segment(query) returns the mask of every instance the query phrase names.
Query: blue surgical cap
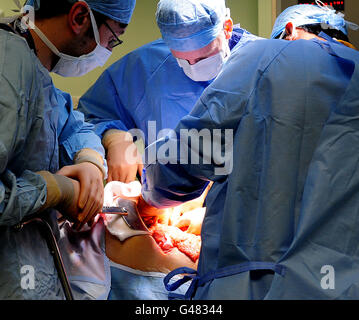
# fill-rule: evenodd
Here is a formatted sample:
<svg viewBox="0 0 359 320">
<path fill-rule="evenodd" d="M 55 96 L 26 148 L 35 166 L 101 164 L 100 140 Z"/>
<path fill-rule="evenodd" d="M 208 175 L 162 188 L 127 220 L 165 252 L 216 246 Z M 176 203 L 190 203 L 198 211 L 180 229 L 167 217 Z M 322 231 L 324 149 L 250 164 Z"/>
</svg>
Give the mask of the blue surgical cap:
<svg viewBox="0 0 359 320">
<path fill-rule="evenodd" d="M 116 21 L 120 22 L 124 24 L 129 24 L 136 4 L 136 0 L 84 0 L 89 5 L 91 9 L 100 13 Z M 26 4 L 33 6 L 37 11 L 40 7 L 41 0 L 27 0 Z M 66 0 L 71 3 L 74 3 L 78 0 Z M 46 0 L 44 1 L 50 1 Z"/>
<path fill-rule="evenodd" d="M 116 21 L 120 22 L 124 24 L 129 24 L 135 7 L 136 0 L 85 0 L 89 5 L 91 9 L 100 13 Z"/>
<path fill-rule="evenodd" d="M 296 5 L 288 8 L 281 13 L 278 17 L 273 28 L 271 38 L 275 38 L 279 36 L 284 30 L 288 22 L 292 22 L 296 26 L 302 26 L 312 24 L 325 24 L 327 27 L 341 31 L 348 36 L 347 23 L 344 19 L 343 15 L 337 14 L 335 10 L 329 8 L 316 5 L 306 5 Z"/>
<path fill-rule="evenodd" d="M 170 49 L 183 52 L 196 50 L 206 46 L 217 38 L 223 27 L 227 11 L 226 9 L 225 0 L 161 0 L 158 4 L 156 16 L 158 26 L 159 26 L 163 39 Z"/>
</svg>

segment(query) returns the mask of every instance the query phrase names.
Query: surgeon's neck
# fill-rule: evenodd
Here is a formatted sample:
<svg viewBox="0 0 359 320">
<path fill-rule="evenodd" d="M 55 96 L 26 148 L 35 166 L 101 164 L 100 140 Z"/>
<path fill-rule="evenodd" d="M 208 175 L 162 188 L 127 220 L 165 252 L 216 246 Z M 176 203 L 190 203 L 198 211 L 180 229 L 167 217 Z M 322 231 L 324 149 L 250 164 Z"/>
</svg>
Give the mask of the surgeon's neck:
<svg viewBox="0 0 359 320">
<path fill-rule="evenodd" d="M 55 17 L 50 19 L 36 21 L 36 27 L 41 30 L 52 43 L 61 51 L 61 45 L 63 41 L 64 37 L 63 30 L 61 25 L 61 21 L 56 21 L 60 19 Z M 52 52 L 49 48 L 39 37 L 34 30 L 29 29 L 34 40 L 36 51 L 37 56 L 40 61 L 45 68 L 50 72 L 58 61 L 59 57 Z"/>
</svg>

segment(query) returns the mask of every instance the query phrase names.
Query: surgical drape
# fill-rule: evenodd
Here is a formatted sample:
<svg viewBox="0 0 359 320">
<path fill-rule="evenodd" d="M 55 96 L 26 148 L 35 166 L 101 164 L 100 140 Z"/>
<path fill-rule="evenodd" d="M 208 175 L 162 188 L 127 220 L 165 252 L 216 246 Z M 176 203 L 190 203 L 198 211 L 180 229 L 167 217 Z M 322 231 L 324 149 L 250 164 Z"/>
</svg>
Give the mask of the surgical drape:
<svg viewBox="0 0 359 320">
<path fill-rule="evenodd" d="M 338 43 L 315 40 L 305 41 L 259 40 L 234 50 L 222 73 L 205 91 L 191 113 L 182 119 L 176 129 L 177 136 L 170 136 L 150 146 L 146 153 L 155 151 L 173 139 L 180 155 L 180 129 L 233 129 L 233 169 L 229 174 L 216 175 L 214 169 L 218 166 L 212 158 L 212 164 L 169 164 L 149 163 L 143 176 L 143 196 L 150 203 L 159 207 L 175 205 L 195 197 L 210 179 L 214 184 L 207 197 L 207 210 L 202 230 L 202 247 L 197 274 L 193 278 L 192 287 L 186 298 L 203 299 L 281 299 L 352 298 L 358 298 L 357 281 L 357 209 L 355 205 L 359 198 L 355 187 L 356 169 L 355 140 L 357 133 L 354 127 L 357 116 L 359 53 Z M 335 290 L 324 290 L 321 286 L 321 266 L 334 265 L 338 283 Z M 214 150 L 223 150 L 223 144 L 212 144 Z M 198 151 L 199 157 L 203 155 L 203 148 Z"/>
</svg>

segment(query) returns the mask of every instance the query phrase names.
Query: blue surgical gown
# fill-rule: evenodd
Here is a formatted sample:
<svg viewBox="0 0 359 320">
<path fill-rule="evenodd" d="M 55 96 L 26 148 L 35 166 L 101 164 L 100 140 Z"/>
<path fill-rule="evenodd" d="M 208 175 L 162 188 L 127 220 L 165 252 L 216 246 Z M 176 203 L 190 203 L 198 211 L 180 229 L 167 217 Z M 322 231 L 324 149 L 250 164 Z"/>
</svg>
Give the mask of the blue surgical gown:
<svg viewBox="0 0 359 320">
<path fill-rule="evenodd" d="M 247 44 L 233 52 L 222 73 L 205 91 L 191 113 L 183 118 L 173 133 L 147 148 L 147 154 L 174 144 L 178 147 L 177 164 L 159 162 L 164 159 L 158 156 L 158 163 L 147 163 L 143 177 L 143 195 L 146 201 L 158 207 L 173 206 L 198 196 L 209 180 L 215 181 L 207 197 L 207 210 L 202 229 L 202 246 L 197 273 L 189 270 L 178 270 L 178 273 L 192 273 L 193 280 L 186 299 L 359 299 L 359 209 L 359 155 L 357 151 L 359 143 L 359 53 L 338 43 L 315 40 L 305 41 L 260 40 Z M 203 147 L 192 148 L 200 156 L 200 164 L 185 164 L 180 147 L 190 156 L 189 145 L 184 139 L 179 144 L 180 130 L 197 129 L 221 130 L 221 139 L 213 140 L 211 148 L 225 152 L 225 129 L 233 131 L 232 170 L 218 174 L 223 165 L 213 157 L 208 165 L 201 158 L 205 154 Z"/>
<path fill-rule="evenodd" d="M 18 232 L 13 227 L 26 217 L 37 212 L 46 201 L 46 182 L 35 172 L 45 170 L 55 173 L 61 166 L 72 164 L 75 153 L 84 148 L 91 148 L 104 156 L 104 151 L 99 138 L 93 131 L 93 126 L 84 122 L 83 114 L 73 110 L 71 96 L 55 88 L 49 74 L 22 37 L 0 29 L 0 195 L 0 299 L 63 299 L 64 297 L 51 254 L 36 225 L 28 225 Z M 56 220 L 56 212 L 52 210 L 47 213 L 48 220 L 53 229 L 55 236 L 60 236 Z M 28 279 L 34 275 L 34 282 Z"/>
<path fill-rule="evenodd" d="M 96 82 L 85 94 L 80 100 L 78 109 L 85 114 L 86 120 L 95 125 L 95 131 L 101 137 L 108 129 L 117 129 L 125 131 L 132 129 L 140 129 L 143 133 L 146 146 L 156 140 L 158 134 L 162 130 L 175 128 L 179 120 L 190 112 L 198 99 L 210 82 L 195 82 L 185 75 L 163 40 L 157 40 L 142 47 L 130 53 L 107 69 Z M 248 41 L 252 41 L 259 38 L 236 26 L 229 44 L 231 49 L 236 45 L 240 46 Z M 149 121 L 155 121 L 154 131 L 149 130 Z"/>
</svg>

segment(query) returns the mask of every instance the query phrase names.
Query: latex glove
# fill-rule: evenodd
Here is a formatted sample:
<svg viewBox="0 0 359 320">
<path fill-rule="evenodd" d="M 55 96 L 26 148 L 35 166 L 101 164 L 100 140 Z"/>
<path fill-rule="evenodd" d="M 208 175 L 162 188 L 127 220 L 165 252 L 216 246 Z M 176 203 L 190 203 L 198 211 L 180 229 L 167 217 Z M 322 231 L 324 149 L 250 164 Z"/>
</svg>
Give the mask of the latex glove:
<svg viewBox="0 0 359 320">
<path fill-rule="evenodd" d="M 102 173 L 103 175 L 102 180 L 104 180 L 107 174 L 107 173 L 104 167 L 104 160 L 100 154 L 94 150 L 85 148 L 81 150 L 75 155 L 74 160 L 74 164 L 78 164 L 82 163 L 87 162 L 91 163 L 98 167 L 98 168 Z"/>
<path fill-rule="evenodd" d="M 141 177 L 143 168 L 142 158 L 137 147 L 133 142 L 133 138 L 130 133 L 118 130 L 108 130 L 104 136 L 102 142 L 107 152 L 108 176 L 107 182 L 118 181 L 125 183 L 129 183 L 136 180 L 137 172 Z"/>
<path fill-rule="evenodd" d="M 96 215 L 101 211 L 103 204 L 104 198 L 103 174 L 97 166 L 89 162 L 84 162 L 79 164 L 64 167 L 56 173 L 79 181 L 80 185 L 80 190 L 78 200 L 79 217 L 78 217 L 79 223 L 75 223 L 74 228 L 79 231 L 86 223 L 92 224 Z"/>
<path fill-rule="evenodd" d="M 181 229 L 187 229 L 186 232 L 191 234 L 200 235 L 203 222 L 205 214 L 206 208 L 197 208 L 197 209 L 183 213 L 176 222 L 175 226 Z"/>
<path fill-rule="evenodd" d="M 49 208 L 54 208 L 61 212 L 68 220 L 75 223 L 80 222 L 78 216 L 79 212 L 78 205 L 77 205 L 80 192 L 80 184 L 78 181 L 59 175 L 52 174 L 46 171 L 42 171 L 37 173 L 42 176 L 46 182 L 47 188 L 47 194 L 46 201 L 40 210 L 43 211 Z"/>
</svg>

